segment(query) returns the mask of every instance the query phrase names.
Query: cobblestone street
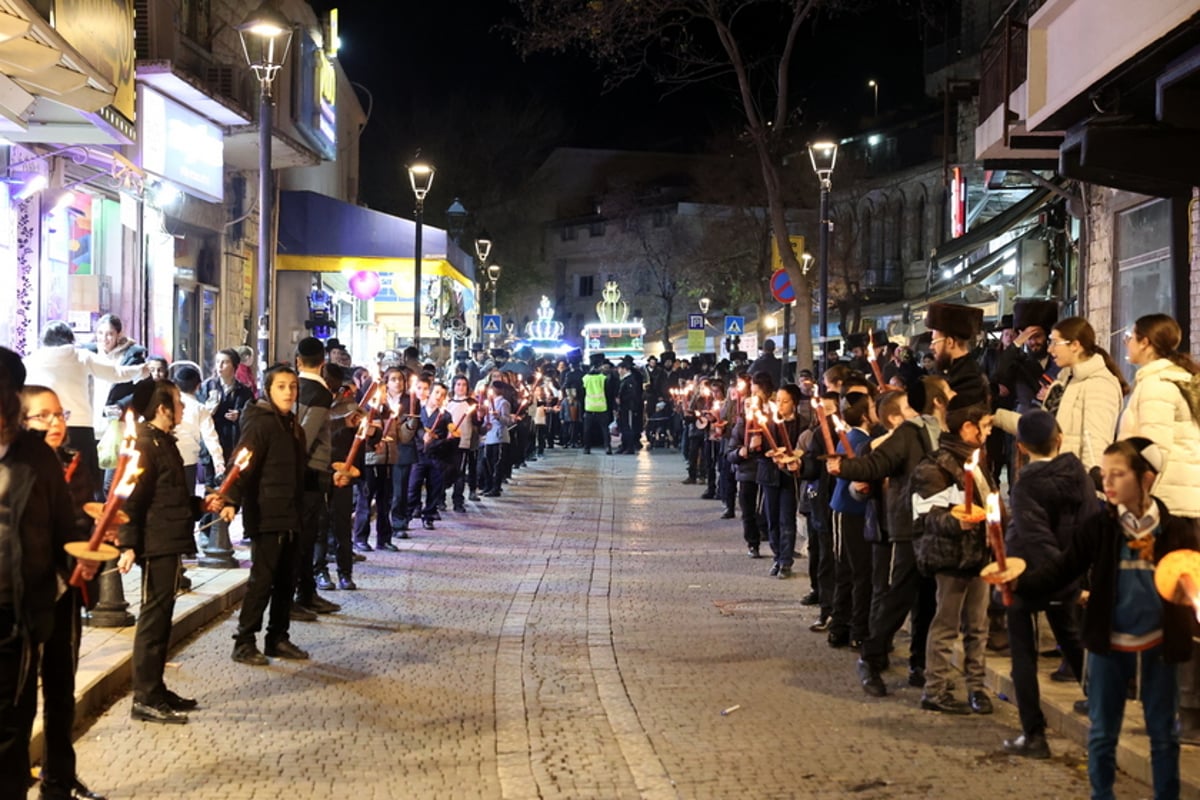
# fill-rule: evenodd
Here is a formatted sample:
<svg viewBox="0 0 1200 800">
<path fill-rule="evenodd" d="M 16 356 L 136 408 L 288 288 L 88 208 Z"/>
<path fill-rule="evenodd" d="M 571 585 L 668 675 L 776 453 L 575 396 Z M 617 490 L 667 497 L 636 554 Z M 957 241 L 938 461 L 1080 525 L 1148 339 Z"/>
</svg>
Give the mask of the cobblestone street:
<svg viewBox="0 0 1200 800">
<path fill-rule="evenodd" d="M 902 668 L 888 672 L 891 697 L 867 699 L 857 683 L 850 651 L 833 649 L 807 627 L 815 614 L 798 601 L 809 588 L 804 561 L 791 581 L 768 579 L 769 560 L 746 559 L 738 521 L 719 520 L 720 504 L 697 498 L 703 487 L 680 486 L 683 464 L 673 450 L 612 457 L 557 450 L 517 474 L 503 497 L 470 506 L 468 515 L 447 513 L 435 531 L 416 531 L 397 553 L 372 553 L 356 569 L 357 592 L 329 592 L 344 610 L 313 623 L 293 623 L 292 640 L 311 652 L 312 660 L 253 668 L 230 661 L 235 620 L 225 615 L 172 653 L 167 685 L 202 704 L 185 727 L 131 722 L 129 695 L 119 696 L 77 741 L 80 777 L 112 798 L 352 798 L 945 798 L 1076 798 L 1088 795 L 1083 750 L 1050 732 L 1054 759 L 1030 762 L 1002 755 L 1000 741 L 1019 732 L 1014 706 L 998 701 L 995 716 L 947 717 L 917 710 L 920 690 L 907 687 Z M 1116 789 L 1121 798 L 1149 797 L 1150 789 L 1121 774 Z"/>
</svg>

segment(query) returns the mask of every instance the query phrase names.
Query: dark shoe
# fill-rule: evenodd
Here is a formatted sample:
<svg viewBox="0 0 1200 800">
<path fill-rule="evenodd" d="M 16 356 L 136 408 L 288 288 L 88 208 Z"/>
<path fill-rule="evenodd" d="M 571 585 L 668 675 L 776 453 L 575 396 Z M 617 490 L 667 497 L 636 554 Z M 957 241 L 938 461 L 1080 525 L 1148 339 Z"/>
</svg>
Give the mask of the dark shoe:
<svg viewBox="0 0 1200 800">
<path fill-rule="evenodd" d="M 923 695 L 920 702 L 920 707 L 925 710 L 935 711 L 941 713 L 960 715 L 969 715 L 972 710 L 971 706 L 964 702 L 959 701 L 949 695 L 938 698 L 932 698 Z"/>
<path fill-rule="evenodd" d="M 971 709 L 974 713 L 983 715 L 992 714 L 994 709 L 992 702 L 988 695 L 982 690 L 968 692 L 968 702 Z"/>
<path fill-rule="evenodd" d="M 590 449 L 585 448 L 583 451 L 583 454 L 587 454 L 590 455 L 591 453 Z"/>
<path fill-rule="evenodd" d="M 433 514 L 431 519 L 434 521 L 441 521 L 442 519 L 441 514 L 437 511 L 435 510 Z"/>
<path fill-rule="evenodd" d="M 354 581 L 349 576 L 339 576 L 339 585 L 340 589 L 353 591 L 358 589 L 358 588 Z"/>
<path fill-rule="evenodd" d="M 700 496 L 700 499 L 716 499 L 716 495 L 714 493 L 706 492 Z"/>
<path fill-rule="evenodd" d="M 780 568 L 777 577 L 780 579 L 789 579 L 793 577 L 793 571 L 791 567 L 784 566 Z"/>
<path fill-rule="evenodd" d="M 477 492 L 471 492 L 468 497 L 469 500 L 475 502 L 480 502 L 481 498 Z"/>
<path fill-rule="evenodd" d="M 864 640 L 852 637 L 849 642 L 849 647 L 854 650 L 861 652 L 863 641 Z"/>
<path fill-rule="evenodd" d="M 426 530 L 435 530 L 434 521 L 431 519 L 423 520 L 423 528 Z"/>
<path fill-rule="evenodd" d="M 697 479 L 693 477 L 689 477 L 680 482 L 685 485 L 693 485 L 698 483 Z"/>
<path fill-rule="evenodd" d="M 178 711 L 189 711 L 197 709 L 199 705 L 197 700 L 183 697 L 167 689 L 165 703 L 172 709 Z"/>
<path fill-rule="evenodd" d="M 236 644 L 231 658 L 236 662 L 254 666 L 264 666 L 269 664 L 269 660 L 260 652 L 255 644 L 251 642 L 252 643 Z"/>
<path fill-rule="evenodd" d="M 392 527 L 393 531 L 393 534 L 404 532 L 409 530 L 410 519 L 406 519 L 398 523 L 393 523 Z M 405 537 L 397 537 L 401 539 Z"/>
<path fill-rule="evenodd" d="M 614 454 L 614 452 L 611 448 L 606 450 L 606 455 L 610 455 L 610 456 Z"/>
<path fill-rule="evenodd" d="M 377 544 L 375 549 L 380 551 L 395 552 L 399 552 L 399 548 L 398 548 L 393 544 L 389 541 L 381 544 Z"/>
<path fill-rule="evenodd" d="M 726 510 L 721 516 L 721 519 L 734 519 L 736 516 L 736 512 Z"/>
<path fill-rule="evenodd" d="M 293 660 L 308 660 L 309 654 L 295 645 L 286 638 L 276 643 L 267 645 L 264 652 L 267 656 Z"/>
<path fill-rule="evenodd" d="M 317 615 L 315 611 L 293 602 L 289 614 L 289 618 L 293 621 L 317 621 Z"/>
<path fill-rule="evenodd" d="M 466 509 L 465 505 L 459 504 L 454 505 L 454 511 L 458 513 L 465 513 L 467 509 Z"/>
<path fill-rule="evenodd" d="M 887 695 L 887 690 L 886 685 L 878 671 L 861 658 L 856 662 L 857 670 L 864 692 L 870 696 L 879 697 L 883 697 Z"/>
<path fill-rule="evenodd" d="M 332 580 L 327 570 L 323 570 L 315 574 L 315 584 L 317 589 L 327 591 L 337 590 L 337 587 Z"/>
<path fill-rule="evenodd" d="M 353 542 L 353 550 L 360 552 L 371 552 L 374 550 L 369 543 L 363 542 Z"/>
<path fill-rule="evenodd" d="M 164 724 L 185 724 L 189 721 L 187 714 L 172 709 L 164 703 L 159 705 L 152 705 L 134 702 L 132 707 L 131 716 L 134 720 Z"/>
<path fill-rule="evenodd" d="M 407 525 L 404 527 L 394 532 L 394 538 L 404 540 L 410 538 Z"/>
<path fill-rule="evenodd" d="M 818 596 L 815 590 L 811 590 L 800 599 L 800 604 L 804 606 L 816 606 L 819 602 Z"/>
<path fill-rule="evenodd" d="M 42 779 L 40 794 L 41 800 L 106 800 L 105 796 L 91 790 L 76 777 L 70 784 L 66 785 L 47 779 Z"/>
<path fill-rule="evenodd" d="M 319 614 L 325 614 L 334 613 L 341 610 L 341 605 L 325 599 L 314 593 L 311 599 L 303 605 Z"/>
<path fill-rule="evenodd" d="M 830 623 L 830 618 L 824 615 L 821 615 L 818 620 L 813 623 L 809 626 L 809 630 L 813 632 L 824 632 L 828 630 Z"/>
<path fill-rule="evenodd" d="M 748 557 L 754 559 L 758 559 L 762 557 L 761 555 L 759 546 L 749 546 L 747 552 Z"/>
<path fill-rule="evenodd" d="M 1047 740 L 1043 734 L 1025 735 L 1023 734 L 1014 739 L 1003 741 L 1003 748 L 1006 753 L 1019 756 L 1038 759 L 1048 759 L 1051 755 Z"/>
<path fill-rule="evenodd" d="M 769 571 L 769 577 L 776 577 L 780 574 L 781 565 L 777 562 L 773 564 L 773 565 Z"/>
<path fill-rule="evenodd" d="M 357 552 L 353 552 L 352 557 L 353 561 L 357 563 L 365 562 L 367 560 L 365 556 Z"/>
<path fill-rule="evenodd" d="M 1069 663 L 1064 659 L 1054 671 L 1049 676 L 1051 681 L 1058 682 L 1075 682 L 1077 679 Z"/>
<path fill-rule="evenodd" d="M 1086 699 L 1074 701 L 1073 708 L 1074 712 L 1087 717 L 1089 713 L 1088 700 Z"/>
<path fill-rule="evenodd" d="M 923 688 L 925 684 L 925 676 L 924 669 L 920 667 L 910 667 L 908 673 L 908 685 L 917 688 Z"/>
<path fill-rule="evenodd" d="M 831 648 L 838 649 L 849 646 L 851 641 L 848 634 L 839 634 L 830 632 L 827 637 L 827 643 Z"/>
</svg>

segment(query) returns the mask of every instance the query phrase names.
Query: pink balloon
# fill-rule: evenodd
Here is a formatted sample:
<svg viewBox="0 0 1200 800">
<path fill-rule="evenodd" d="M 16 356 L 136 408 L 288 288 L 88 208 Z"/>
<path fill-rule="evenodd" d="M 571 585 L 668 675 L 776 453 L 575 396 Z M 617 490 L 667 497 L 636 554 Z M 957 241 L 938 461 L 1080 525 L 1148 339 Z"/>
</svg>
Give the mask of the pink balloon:
<svg viewBox="0 0 1200 800">
<path fill-rule="evenodd" d="M 381 283 L 378 274 L 372 271 L 358 271 L 349 280 L 349 287 L 352 294 L 358 299 L 366 300 L 375 298 L 381 289 Z"/>
</svg>

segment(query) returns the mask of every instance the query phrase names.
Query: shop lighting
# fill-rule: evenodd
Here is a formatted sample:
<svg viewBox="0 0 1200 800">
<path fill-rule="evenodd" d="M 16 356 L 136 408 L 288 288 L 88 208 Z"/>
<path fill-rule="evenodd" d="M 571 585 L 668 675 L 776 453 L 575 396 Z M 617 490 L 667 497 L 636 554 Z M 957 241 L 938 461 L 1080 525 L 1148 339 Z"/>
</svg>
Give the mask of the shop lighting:
<svg viewBox="0 0 1200 800">
<path fill-rule="evenodd" d="M 52 215 L 61 212 L 73 204 L 76 198 L 74 192 L 67 190 L 63 190 L 57 196 L 50 208 L 48 213 Z"/>
<path fill-rule="evenodd" d="M 163 182 L 156 187 L 154 194 L 155 204 L 158 208 L 163 209 L 173 206 L 182 198 L 182 193 L 172 184 L 167 182 Z"/>
<path fill-rule="evenodd" d="M 14 199 L 18 201 L 24 201 L 43 190 L 48 186 L 48 178 L 42 174 L 36 174 L 28 180 L 15 195 Z"/>
</svg>

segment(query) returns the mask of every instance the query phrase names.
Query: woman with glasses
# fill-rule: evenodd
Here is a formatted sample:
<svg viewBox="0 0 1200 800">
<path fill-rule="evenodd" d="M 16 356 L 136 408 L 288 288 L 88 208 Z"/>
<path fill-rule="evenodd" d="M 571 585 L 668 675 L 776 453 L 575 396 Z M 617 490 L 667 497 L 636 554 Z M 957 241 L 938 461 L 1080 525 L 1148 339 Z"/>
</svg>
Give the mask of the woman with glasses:
<svg viewBox="0 0 1200 800">
<path fill-rule="evenodd" d="M 1042 408 L 1054 415 L 1063 435 L 1061 452 L 1074 453 L 1089 471 L 1098 471 L 1105 449 L 1114 441 L 1117 421 L 1124 395 L 1128 392 L 1128 386 L 1111 356 L 1097 344 L 1094 329 L 1083 317 L 1068 317 L 1057 322 L 1051 329 L 1046 346 L 1059 371 L 1055 380 L 1042 394 Z"/>
<path fill-rule="evenodd" d="M 1151 314 L 1138 319 L 1125 335 L 1126 360 L 1138 367 L 1133 389 L 1120 420 L 1118 439 L 1140 436 L 1152 440 L 1165 454 L 1165 464 L 1153 492 L 1175 516 L 1200 520 L 1200 430 L 1192 415 L 1186 393 L 1190 393 L 1192 377 L 1200 373 L 1200 365 L 1178 350 L 1182 340 L 1182 332 L 1177 322 L 1165 314 Z"/>
</svg>

